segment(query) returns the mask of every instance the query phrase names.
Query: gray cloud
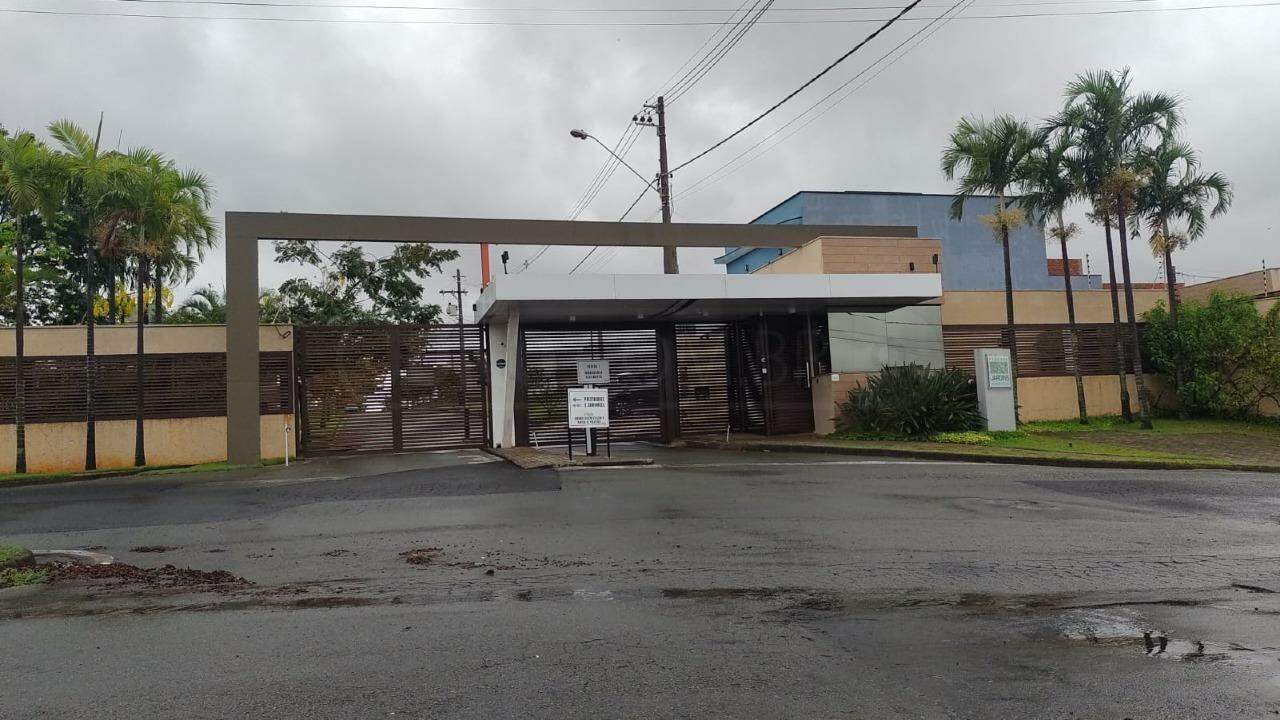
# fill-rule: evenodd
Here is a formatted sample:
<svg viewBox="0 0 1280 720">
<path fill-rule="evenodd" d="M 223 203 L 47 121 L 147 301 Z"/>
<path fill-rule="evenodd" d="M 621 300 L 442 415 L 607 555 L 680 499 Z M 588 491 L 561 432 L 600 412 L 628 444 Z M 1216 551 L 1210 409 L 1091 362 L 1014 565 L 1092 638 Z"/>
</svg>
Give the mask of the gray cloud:
<svg viewBox="0 0 1280 720">
<path fill-rule="evenodd" d="M 230 209 L 564 218 L 605 158 L 600 148 L 568 138 L 568 128 L 584 127 L 611 143 L 637 108 L 711 32 L 711 28 L 619 29 L 326 25 L 0 15 L 6 30 L 0 60 L 8 75 L 0 122 L 10 127 L 39 128 L 52 119 L 68 116 L 89 126 L 105 110 L 108 144 L 148 144 L 210 174 L 218 190 L 218 213 Z M 1280 154 L 1273 132 L 1280 105 L 1274 79 L 1280 71 L 1280 7 L 1199 12 L 954 22 L 796 136 L 705 190 L 676 200 L 677 220 L 745 222 L 799 189 L 950 191 L 938 168 L 938 151 L 960 115 L 1008 112 L 1035 120 L 1056 110 L 1064 82 L 1086 68 L 1130 66 L 1138 87 L 1176 92 L 1187 100 L 1187 137 L 1201 152 L 1206 168 L 1225 172 L 1236 184 L 1237 201 L 1229 215 L 1213 221 L 1206 237 L 1176 260 L 1186 272 L 1220 276 L 1280 262 L 1274 249 Z M 672 157 L 678 162 L 699 151 L 789 91 L 870 30 L 868 25 L 760 25 L 670 112 Z M 675 176 L 678 193 L 784 122 L 920 26 L 896 26 L 828 78 L 743 137 Z M 615 220 L 643 186 L 621 169 L 581 217 Z M 609 271 L 659 272 L 658 250 L 601 251 Z M 529 271 L 564 272 L 582 257 L 583 249 L 552 249 Z M 646 175 L 656 169 L 656 140 L 647 131 L 628 158 Z M 708 250 L 685 250 L 681 257 L 685 271 L 718 272 Z M 1091 227 L 1074 250 L 1100 264 L 1101 232 Z M 124 4 L 103 0 L 59 0 L 57 9 L 117 10 Z M 195 283 L 221 285 L 224 268 L 219 250 L 202 270 Z M 194 14 L 278 14 L 291 12 L 146 6 Z M 475 248 L 463 248 L 462 269 L 473 287 L 479 279 Z M 1155 262 L 1137 252 L 1135 279 L 1155 280 Z M 263 284 L 276 284 L 294 270 L 264 265 Z M 631 219 L 649 218 L 657 202 L 646 198 Z M 512 247 L 513 268 L 534 250 Z M 969 13 L 995 12 L 993 3 L 979 3 Z M 45 7 L 44 3 L 12 1 L 10 7 Z M 1123 7 L 1097 4 L 1046 11 Z"/>
</svg>

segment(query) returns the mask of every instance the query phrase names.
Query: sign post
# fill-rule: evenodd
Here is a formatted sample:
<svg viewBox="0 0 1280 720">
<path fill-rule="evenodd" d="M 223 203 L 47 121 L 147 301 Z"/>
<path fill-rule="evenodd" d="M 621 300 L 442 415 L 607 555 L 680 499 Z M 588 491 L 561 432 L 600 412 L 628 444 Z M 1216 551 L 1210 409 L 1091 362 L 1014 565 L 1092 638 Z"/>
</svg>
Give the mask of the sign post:
<svg viewBox="0 0 1280 720">
<path fill-rule="evenodd" d="M 985 420 L 987 431 L 1009 431 L 1016 430 L 1016 418 L 1014 410 L 1013 379 L 1012 364 L 1009 350 L 997 348 L 975 349 L 975 376 L 979 408 Z"/>
<path fill-rule="evenodd" d="M 607 385 L 610 381 L 610 369 L 608 360 L 596 359 L 583 359 L 577 361 L 577 382 L 587 388 L 593 388 L 598 385 Z M 592 457 L 598 453 L 597 440 L 595 426 L 584 427 L 586 452 Z M 606 407 L 606 423 L 603 427 L 607 427 L 607 404 Z"/>
<path fill-rule="evenodd" d="M 604 388 L 584 387 L 584 388 L 568 388 L 568 420 L 570 453 L 572 446 L 572 434 L 574 429 L 582 428 L 587 433 L 587 450 L 589 455 L 596 455 L 593 431 L 598 428 L 609 428 L 608 390 Z"/>
</svg>

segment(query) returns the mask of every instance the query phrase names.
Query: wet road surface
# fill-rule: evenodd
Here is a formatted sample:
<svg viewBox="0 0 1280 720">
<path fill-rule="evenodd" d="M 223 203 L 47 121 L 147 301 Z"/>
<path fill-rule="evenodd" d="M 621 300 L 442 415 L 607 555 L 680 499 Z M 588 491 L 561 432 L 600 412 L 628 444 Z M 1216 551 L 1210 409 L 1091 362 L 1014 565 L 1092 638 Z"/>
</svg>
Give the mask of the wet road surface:
<svg viewBox="0 0 1280 720">
<path fill-rule="evenodd" d="M 0 536 L 40 548 L 102 548 L 124 563 L 230 571 L 253 586 L 203 590 L 70 584 L 0 593 L 2 717 L 169 718 L 555 717 L 1254 718 L 1280 715 L 1280 593 L 1280 477 L 1234 473 L 1114 471 L 645 449 L 658 464 L 642 468 L 523 472 L 471 452 L 327 461 L 248 473 L 110 481 L 0 490 Z M 412 565 L 401 553 L 429 549 Z"/>
</svg>

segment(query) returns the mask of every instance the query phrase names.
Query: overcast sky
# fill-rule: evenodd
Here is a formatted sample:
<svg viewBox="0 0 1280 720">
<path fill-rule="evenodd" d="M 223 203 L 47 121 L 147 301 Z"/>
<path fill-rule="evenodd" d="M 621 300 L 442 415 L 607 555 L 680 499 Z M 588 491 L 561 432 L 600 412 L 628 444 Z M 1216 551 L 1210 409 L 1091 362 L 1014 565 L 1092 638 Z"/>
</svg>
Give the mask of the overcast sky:
<svg viewBox="0 0 1280 720">
<path fill-rule="evenodd" d="M 302 23 L 0 13 L 0 65 L 5 75 L 0 124 L 36 130 L 63 116 L 91 126 L 104 110 L 108 146 L 149 145 L 209 174 L 217 189 L 217 213 L 238 210 L 546 218 L 567 218 L 607 156 L 597 145 L 570 139 L 569 128 L 583 127 L 611 145 L 636 111 L 718 29 L 714 26 L 618 27 L 623 23 L 719 22 L 740 0 L 506 0 L 502 6 L 536 8 L 523 11 L 431 11 L 292 8 L 111 0 L 0 0 L 0 7 L 69 12 L 353 19 L 613 23 L 606 27 Z M 1206 237 L 1176 260 L 1180 270 L 1209 277 L 1233 274 L 1280 262 L 1275 242 L 1279 194 L 1280 6 L 976 20 L 981 15 L 1072 13 L 1232 4 L 1231 0 L 978 0 L 954 23 L 933 25 L 934 33 L 891 65 L 877 65 L 848 88 L 879 74 L 798 133 L 808 114 L 759 148 L 776 147 L 715 182 L 695 185 L 919 30 L 926 21 L 900 22 L 748 133 L 679 172 L 674 179 L 676 221 L 745 223 L 798 190 L 950 191 L 937 162 L 949 128 L 964 114 L 1010 113 L 1036 121 L 1059 108 L 1063 84 L 1083 69 L 1131 67 L 1137 88 L 1170 91 L 1186 99 L 1186 138 L 1200 151 L 1205 169 L 1223 171 L 1237 188 L 1232 212 L 1210 224 Z M 799 12 L 785 8 L 890 4 L 867 0 L 780 0 L 742 42 L 669 109 L 672 164 L 689 158 L 784 96 L 877 27 L 861 23 L 777 23 L 781 20 L 883 19 L 894 11 Z M 616 221 L 644 185 L 620 169 L 580 217 Z M 661 272 L 660 250 L 598 251 L 583 269 L 601 272 Z M 586 250 L 566 247 L 545 253 L 528 272 L 565 272 L 580 261 Z M 646 130 L 627 157 L 646 176 L 657 170 L 656 137 Z M 680 256 L 684 272 L 722 272 L 710 250 L 684 250 Z M 1101 229 L 1088 226 L 1072 255 L 1090 255 L 1096 273 L 1102 253 Z M 711 8 L 710 12 L 550 12 L 548 8 Z M 209 258 L 193 285 L 224 284 L 221 248 Z M 480 278 L 475 249 L 464 247 L 461 265 L 473 294 Z M 1146 252 L 1135 252 L 1135 280 L 1154 281 L 1157 267 Z M 322 4 L 427 5 L 429 0 L 323 0 Z M 293 270 L 271 266 L 264 247 L 263 285 L 275 285 Z M 907 17 L 936 18 L 950 3 L 926 0 Z M 628 219 L 658 219 L 652 193 Z M 510 247 L 513 271 L 537 248 Z M 451 0 L 450 5 L 495 8 L 498 4 Z"/>
</svg>

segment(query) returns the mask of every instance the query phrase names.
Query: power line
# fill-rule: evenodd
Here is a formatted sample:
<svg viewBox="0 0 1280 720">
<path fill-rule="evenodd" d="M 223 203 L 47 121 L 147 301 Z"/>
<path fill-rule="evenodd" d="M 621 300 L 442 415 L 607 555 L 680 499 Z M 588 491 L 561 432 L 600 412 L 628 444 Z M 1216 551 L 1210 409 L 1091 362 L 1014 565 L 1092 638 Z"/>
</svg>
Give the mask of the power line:
<svg viewBox="0 0 1280 720">
<path fill-rule="evenodd" d="M 308 17 L 187 15 L 10 8 L 0 8 L 0 13 L 46 16 L 134 18 L 147 19 L 331 24 L 477 26 L 547 28 L 648 29 L 711 26 L 723 26 L 725 22 L 701 21 L 586 22 L 485 20 L 324 18 Z M 957 19 L 967 21 L 1054 17 L 1076 17 L 1233 9 L 1261 8 L 1280 6 L 1280 0 L 1266 2 L 1213 4 L 1181 7 L 1161 7 L 1061 12 L 1051 13 L 1041 12 L 971 15 Z M 757 24 L 776 25 L 866 24 L 883 23 L 889 19 L 824 18 L 796 20 L 762 20 Z M 904 18 L 903 22 L 917 22 L 943 19 L 936 17 Z"/>
<path fill-rule="evenodd" d="M 665 80 L 659 86 L 659 91 L 651 95 L 646 99 L 645 104 L 649 104 L 660 95 L 668 94 L 675 86 L 670 84 L 682 71 L 697 59 L 702 52 L 719 34 L 723 28 L 719 28 L 708 36 L 698 48 Z M 746 5 L 751 0 L 744 0 L 737 9 L 731 12 L 730 19 L 736 16 Z"/>
<path fill-rule="evenodd" d="M 760 0 L 757 0 L 743 15 L 735 25 L 727 30 L 724 37 L 674 85 L 665 93 L 668 106 L 698 82 L 733 49 L 773 4 L 773 0 L 760 7 Z"/>
<path fill-rule="evenodd" d="M 681 197 L 697 194 L 741 169 L 792 137 L 829 112 L 855 92 L 868 84 L 907 54 L 926 41 L 950 21 L 959 18 L 960 14 L 973 5 L 974 0 L 957 0 L 946 13 L 910 35 L 897 45 L 868 65 L 861 71 L 798 114 L 789 121 L 764 137 L 715 170 L 691 184 Z M 778 141 L 752 158 L 716 178 L 721 172 L 805 116 L 831 97 L 857 80 L 877 65 L 923 34 L 919 40 L 878 69 L 867 79 L 839 97 L 835 101 Z"/>
<path fill-rule="evenodd" d="M 631 14 L 648 13 L 697 13 L 706 14 L 730 11 L 730 8 L 680 7 L 520 7 L 513 6 L 495 7 L 332 2 L 281 2 L 270 0 L 97 0 L 103 2 L 189 6 L 210 6 L 280 8 L 287 9 L 339 9 L 441 12 L 548 13 Z M 776 8 L 776 12 L 790 12 L 811 13 L 898 9 L 897 5 L 872 5 L 857 5 L 789 7 Z M 1032 2 L 992 3 L 996 6 L 1086 4 L 1102 2 L 1155 2 L 1160 0 L 1037 0 Z M 924 3 L 925 7 L 945 7 L 945 3 Z M 735 14 L 742 10 L 740 5 Z"/>
<path fill-rule="evenodd" d="M 893 17 L 886 21 L 882 25 L 853 47 L 799 87 L 741 127 L 706 149 L 672 169 L 675 172 L 712 152 L 754 125 L 759 121 L 773 112 L 824 76 L 876 37 L 921 2 L 921 0 L 914 0 L 904 7 Z"/>
</svg>

